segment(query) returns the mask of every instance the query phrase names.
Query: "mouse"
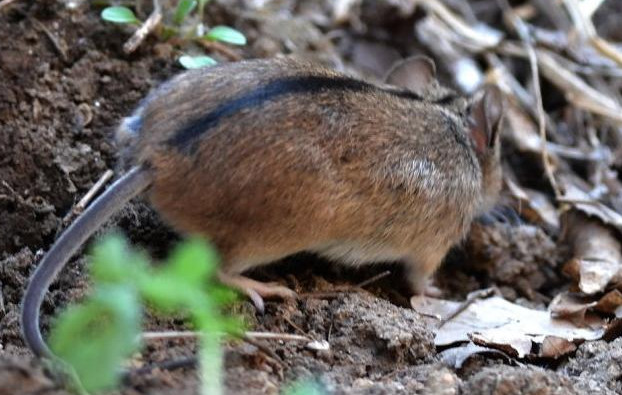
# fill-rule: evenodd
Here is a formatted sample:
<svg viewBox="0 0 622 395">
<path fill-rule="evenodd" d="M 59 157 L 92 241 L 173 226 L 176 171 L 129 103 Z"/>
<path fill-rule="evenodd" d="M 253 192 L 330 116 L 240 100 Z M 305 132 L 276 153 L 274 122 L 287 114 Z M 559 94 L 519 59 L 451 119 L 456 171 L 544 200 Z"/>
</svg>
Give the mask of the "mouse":
<svg viewBox="0 0 622 395">
<path fill-rule="evenodd" d="M 117 133 L 122 162 L 129 168 L 65 230 L 42 259 L 29 282 L 22 302 L 21 321 L 25 342 L 37 356 L 52 356 L 39 328 L 40 307 L 45 294 L 60 270 L 98 228 L 135 196 L 143 194 L 164 220 L 183 235 L 202 235 L 216 247 L 221 257 L 218 280 L 247 294 L 259 310 L 263 310 L 263 297 L 295 298 L 296 292 L 280 284 L 255 281 L 242 273 L 302 251 L 311 252 L 335 262 L 355 266 L 391 261 L 402 262 L 412 293 L 424 293 L 427 282 L 450 248 L 464 238 L 472 221 L 494 206 L 501 186 L 499 137 L 503 115 L 503 96 L 497 87 L 487 85 L 471 97 L 464 97 L 438 83 L 434 61 L 421 55 L 403 59 L 389 70 L 382 82 L 371 83 L 295 57 L 247 60 L 186 71 L 155 88 L 119 126 Z"/>
</svg>

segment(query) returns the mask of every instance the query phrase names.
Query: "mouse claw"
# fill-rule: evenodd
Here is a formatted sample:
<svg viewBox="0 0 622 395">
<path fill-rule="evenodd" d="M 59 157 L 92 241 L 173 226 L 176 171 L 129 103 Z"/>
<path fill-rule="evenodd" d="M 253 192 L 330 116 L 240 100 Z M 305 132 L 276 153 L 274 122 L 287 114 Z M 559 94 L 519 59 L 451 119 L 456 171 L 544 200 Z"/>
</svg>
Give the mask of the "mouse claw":
<svg viewBox="0 0 622 395">
<path fill-rule="evenodd" d="M 264 303 L 263 298 L 297 299 L 298 295 L 291 289 L 274 282 L 268 283 L 259 282 L 243 276 L 226 274 L 221 272 L 218 276 L 222 283 L 233 288 L 237 289 L 249 297 L 259 313 L 264 313 Z"/>
<path fill-rule="evenodd" d="M 249 298 L 250 298 L 258 313 L 262 314 L 262 316 L 265 312 L 265 307 L 263 299 L 256 291 L 247 288 L 244 291 Z"/>
</svg>

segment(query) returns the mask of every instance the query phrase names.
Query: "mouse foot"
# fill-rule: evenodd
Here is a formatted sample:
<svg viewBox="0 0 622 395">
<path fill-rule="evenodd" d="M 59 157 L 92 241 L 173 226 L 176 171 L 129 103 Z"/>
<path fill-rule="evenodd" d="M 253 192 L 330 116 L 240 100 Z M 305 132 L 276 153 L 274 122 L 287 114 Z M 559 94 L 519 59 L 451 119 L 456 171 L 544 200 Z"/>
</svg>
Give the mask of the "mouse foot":
<svg viewBox="0 0 622 395">
<path fill-rule="evenodd" d="M 275 282 L 271 282 L 267 283 L 258 281 L 239 275 L 234 275 L 220 272 L 218 275 L 219 280 L 224 284 L 240 291 L 249 297 L 257 309 L 260 313 L 264 313 L 264 305 L 263 298 L 270 298 L 293 299 L 297 298 L 296 292 L 287 287 Z"/>
<path fill-rule="evenodd" d="M 426 284 L 421 295 L 434 298 L 439 298 L 443 295 L 443 291 L 434 284 L 430 282 Z"/>
<path fill-rule="evenodd" d="M 443 295 L 443 291 L 436 285 L 434 280 L 430 278 L 423 280 L 414 286 L 412 287 L 414 292 L 413 291 L 413 296 L 429 297 L 434 298 L 441 298 Z"/>
</svg>

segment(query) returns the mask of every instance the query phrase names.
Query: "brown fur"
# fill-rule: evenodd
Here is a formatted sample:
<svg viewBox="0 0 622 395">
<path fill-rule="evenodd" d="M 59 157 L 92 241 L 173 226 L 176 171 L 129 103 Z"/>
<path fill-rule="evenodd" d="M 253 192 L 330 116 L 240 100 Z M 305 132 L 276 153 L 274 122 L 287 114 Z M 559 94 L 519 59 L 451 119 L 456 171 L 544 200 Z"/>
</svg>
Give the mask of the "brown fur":
<svg viewBox="0 0 622 395">
<path fill-rule="evenodd" d="M 405 261 L 410 271 L 410 281 L 416 291 L 421 291 L 424 282 L 438 266 L 450 247 L 464 236 L 472 220 L 495 201 L 499 188 L 500 172 L 497 140 L 484 152 L 476 151 L 469 133 L 465 106 L 460 103 L 446 106 L 400 97 L 381 91 L 326 91 L 283 95 L 256 108 L 245 109 L 225 119 L 200 137 L 192 153 L 171 146 L 167 141 L 188 122 L 214 110 L 222 103 L 279 78 L 302 75 L 339 76 L 331 70 L 289 58 L 249 61 L 186 72 L 154 92 L 139 111 L 143 123 L 131 152 L 136 164 L 148 165 L 155 177 L 149 195 L 155 208 L 181 232 L 204 235 L 216 245 L 223 257 L 222 270 L 234 275 L 300 251 L 313 251 L 332 259 L 354 265 L 393 260 Z M 455 135 L 463 137 L 466 145 L 460 143 Z"/>
</svg>

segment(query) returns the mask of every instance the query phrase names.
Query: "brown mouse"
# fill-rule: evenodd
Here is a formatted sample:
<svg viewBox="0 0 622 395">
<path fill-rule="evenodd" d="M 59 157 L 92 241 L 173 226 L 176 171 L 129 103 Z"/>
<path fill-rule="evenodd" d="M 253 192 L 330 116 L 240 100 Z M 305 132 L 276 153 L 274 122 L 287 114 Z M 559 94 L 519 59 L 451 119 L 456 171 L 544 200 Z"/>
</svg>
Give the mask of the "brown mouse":
<svg viewBox="0 0 622 395">
<path fill-rule="evenodd" d="M 44 295 L 55 276 L 92 233 L 129 200 L 144 191 L 163 218 L 184 234 L 203 234 L 218 248 L 222 258 L 220 280 L 245 292 L 262 309 L 262 296 L 294 297 L 295 293 L 282 285 L 260 283 L 240 275 L 245 271 L 301 251 L 311 251 L 335 261 L 357 266 L 381 261 L 403 261 L 414 292 L 420 293 L 450 247 L 464 237 L 473 219 L 493 206 L 500 187 L 499 132 L 502 115 L 502 97 L 496 88 L 486 88 L 469 101 L 436 83 L 434 65 L 428 58 L 416 57 L 402 61 L 388 73 L 385 84 L 373 84 L 340 74 L 324 67 L 291 58 L 246 61 L 190 71 L 178 75 L 150 93 L 119 130 L 124 150 L 124 160 L 134 166 L 102 195 L 59 238 L 37 268 L 26 291 L 22 308 L 22 327 L 27 344 L 38 355 L 51 355 L 39 330 L 39 310 Z"/>
</svg>

